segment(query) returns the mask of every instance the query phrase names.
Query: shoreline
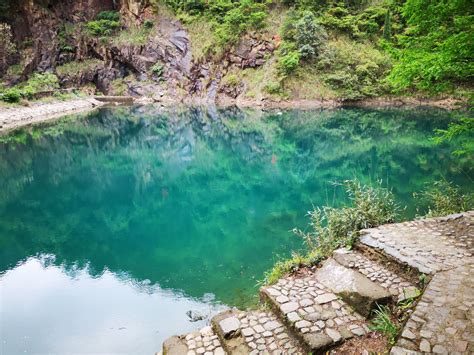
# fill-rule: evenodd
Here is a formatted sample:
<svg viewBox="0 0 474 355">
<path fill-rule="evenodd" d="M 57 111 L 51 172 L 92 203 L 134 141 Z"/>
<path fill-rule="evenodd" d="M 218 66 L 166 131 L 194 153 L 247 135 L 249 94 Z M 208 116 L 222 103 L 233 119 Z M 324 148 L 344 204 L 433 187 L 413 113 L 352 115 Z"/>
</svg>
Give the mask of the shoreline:
<svg viewBox="0 0 474 355">
<path fill-rule="evenodd" d="M 274 109 L 326 109 L 348 107 L 355 107 L 378 108 L 391 107 L 404 108 L 429 107 L 449 110 L 460 109 L 467 107 L 467 102 L 462 100 L 450 98 L 442 99 L 423 99 L 400 97 L 383 97 L 367 99 L 356 101 L 328 100 L 253 100 L 249 99 L 241 100 L 229 99 L 219 100 L 215 103 L 203 100 L 168 100 L 158 101 L 144 97 L 133 98 L 133 104 L 141 105 L 154 104 L 169 107 L 173 105 L 210 105 L 221 107 L 237 106 L 243 108 Z M 56 119 L 71 114 L 90 111 L 98 107 L 113 103 L 98 100 L 92 97 L 73 99 L 64 101 L 42 102 L 33 103 L 29 106 L 0 107 L 0 134 L 4 134 L 21 127 Z"/>
<path fill-rule="evenodd" d="M 0 134 L 4 134 L 21 127 L 56 119 L 72 114 L 80 113 L 90 111 L 105 104 L 92 98 L 82 98 L 63 101 L 43 102 L 34 103 L 29 106 L 0 107 Z"/>
</svg>

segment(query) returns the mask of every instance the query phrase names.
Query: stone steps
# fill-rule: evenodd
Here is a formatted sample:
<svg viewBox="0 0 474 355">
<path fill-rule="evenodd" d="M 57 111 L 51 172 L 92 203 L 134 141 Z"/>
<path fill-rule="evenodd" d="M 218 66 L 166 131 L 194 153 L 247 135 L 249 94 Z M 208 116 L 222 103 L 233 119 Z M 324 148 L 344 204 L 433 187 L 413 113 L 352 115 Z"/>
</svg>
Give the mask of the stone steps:
<svg viewBox="0 0 474 355">
<path fill-rule="evenodd" d="M 174 336 L 167 339 L 163 344 L 163 355 L 194 355 L 198 354 L 215 355 L 224 355 L 225 353 L 224 349 L 218 337 L 210 326 L 207 326 L 198 331 L 180 336 Z"/>
<path fill-rule="evenodd" d="M 279 280 L 277 284 L 261 289 L 261 295 L 263 299 L 270 303 L 275 312 L 292 330 L 302 344 L 306 351 L 316 353 L 321 353 L 355 336 L 361 336 L 369 332 L 364 317 L 354 311 L 334 293 L 318 281 L 315 274 L 298 277 L 287 277 Z"/>
<path fill-rule="evenodd" d="M 212 325 L 220 340 L 224 348 L 228 354 L 264 354 L 304 354 L 298 343 L 287 330 L 283 323 L 279 321 L 275 315 L 270 312 L 254 311 L 245 312 L 234 310 L 229 310 L 216 315 L 212 320 Z"/>
<path fill-rule="evenodd" d="M 355 270 L 364 275 L 370 280 L 386 290 L 399 301 L 409 298 L 415 297 L 419 295 L 419 291 L 416 286 L 403 276 L 397 274 L 386 267 L 381 263 L 372 259 L 360 252 L 344 249 L 339 249 L 333 252 L 333 258 L 340 264 L 348 268 Z"/>
</svg>

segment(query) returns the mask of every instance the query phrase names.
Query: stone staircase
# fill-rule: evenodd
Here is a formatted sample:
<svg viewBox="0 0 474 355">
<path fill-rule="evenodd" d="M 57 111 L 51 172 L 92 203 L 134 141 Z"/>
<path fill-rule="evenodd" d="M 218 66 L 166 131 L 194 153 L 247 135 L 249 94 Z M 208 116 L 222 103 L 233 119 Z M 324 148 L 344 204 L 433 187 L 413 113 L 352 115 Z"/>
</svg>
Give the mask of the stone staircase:
<svg viewBox="0 0 474 355">
<path fill-rule="evenodd" d="M 211 326 L 186 335 L 172 337 L 163 342 L 163 354 L 276 354 L 337 353 L 337 347 L 350 339 L 367 337 L 370 332 L 368 324 L 371 311 L 379 304 L 384 304 L 418 296 L 420 292 L 415 285 L 420 271 L 433 275 L 433 280 L 428 286 L 392 350 L 392 354 L 442 353 L 446 352 L 467 353 L 474 350 L 473 321 L 474 294 L 472 273 L 474 264 L 472 253 L 474 240 L 474 211 L 462 215 L 390 225 L 364 231 L 357 248 L 351 251 L 343 249 L 337 250 L 315 270 L 306 269 L 297 274 L 282 278 L 276 284 L 260 288 L 260 296 L 267 306 L 265 310 L 255 311 L 228 310 L 217 315 L 211 320 Z M 449 290 L 444 290 L 443 282 L 448 285 Z M 447 347 L 450 341 L 453 347 Z"/>
<path fill-rule="evenodd" d="M 371 311 L 378 304 L 384 304 L 396 299 L 406 290 L 412 293 L 415 287 L 402 277 L 386 269 L 380 264 L 358 251 L 349 251 L 341 249 L 334 252 L 333 256 L 325 261 L 319 269 L 299 275 L 289 276 L 281 279 L 274 285 L 260 288 L 261 299 L 269 306 L 267 311 L 245 311 L 229 310 L 216 315 L 211 322 L 212 326 L 190 334 L 172 337 L 165 341 L 163 348 L 163 354 L 264 354 L 291 354 L 322 353 L 333 348 L 351 338 L 363 336 L 370 332 L 367 321 Z"/>
</svg>

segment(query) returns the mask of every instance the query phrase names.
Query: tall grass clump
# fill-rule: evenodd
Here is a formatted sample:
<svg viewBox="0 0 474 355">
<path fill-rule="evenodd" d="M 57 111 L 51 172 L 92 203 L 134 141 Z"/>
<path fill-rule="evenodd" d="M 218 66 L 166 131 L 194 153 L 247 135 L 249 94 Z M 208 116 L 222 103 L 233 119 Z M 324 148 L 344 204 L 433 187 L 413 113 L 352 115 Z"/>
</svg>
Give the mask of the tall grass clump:
<svg viewBox="0 0 474 355">
<path fill-rule="evenodd" d="M 421 204 L 427 205 L 427 212 L 423 215 L 419 215 L 425 217 L 437 217 L 466 211 L 474 207 L 474 194 L 470 193 L 463 193 L 459 187 L 451 182 L 444 180 L 434 181 L 433 185 L 422 192 L 414 194 L 415 198 L 418 198 Z"/>
<path fill-rule="evenodd" d="M 315 264 L 328 257 L 336 249 L 342 247 L 351 247 L 358 237 L 361 229 L 375 227 L 382 224 L 394 222 L 400 209 L 391 191 L 382 187 L 380 182 L 375 186 L 364 185 L 359 180 L 347 180 L 339 184 L 344 187 L 349 202 L 347 206 L 338 208 L 328 206 L 318 207 L 308 213 L 310 220 L 310 230 L 307 232 L 297 229 L 292 230 L 295 234 L 303 239 L 307 248 L 306 255 L 295 254 L 292 259 L 284 261 L 278 261 L 272 269 L 265 274 L 265 283 L 270 284 L 275 282 L 285 274 L 294 271 L 300 267 Z"/>
<path fill-rule="evenodd" d="M 309 212 L 311 230 L 308 232 L 304 232 L 298 229 L 294 230 L 295 234 L 302 237 L 309 250 L 319 250 L 323 256 L 328 256 L 336 249 L 340 247 L 350 247 L 357 238 L 361 229 L 375 227 L 382 224 L 395 222 L 399 207 L 395 202 L 393 195 L 391 191 L 382 187 L 380 182 L 374 187 L 367 185 L 363 185 L 359 180 L 347 180 L 342 183 L 350 203 L 349 206 L 338 208 L 328 206 L 318 207 Z"/>
<path fill-rule="evenodd" d="M 370 327 L 371 330 L 379 332 L 387 336 L 389 341 L 390 345 L 394 345 L 396 338 L 398 334 L 398 328 L 396 324 L 392 320 L 392 314 L 387 306 L 382 306 L 378 305 L 376 310 L 374 311 L 375 315 L 372 321 L 372 325 Z"/>
</svg>

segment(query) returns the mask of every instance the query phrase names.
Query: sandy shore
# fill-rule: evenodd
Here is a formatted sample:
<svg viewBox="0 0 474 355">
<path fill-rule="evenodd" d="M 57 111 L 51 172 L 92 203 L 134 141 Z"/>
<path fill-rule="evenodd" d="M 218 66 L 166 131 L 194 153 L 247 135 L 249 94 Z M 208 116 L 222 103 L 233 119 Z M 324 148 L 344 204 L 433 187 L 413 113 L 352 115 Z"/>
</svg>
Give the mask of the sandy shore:
<svg viewBox="0 0 474 355">
<path fill-rule="evenodd" d="M 20 127 L 61 117 L 65 115 L 88 111 L 105 104 L 92 98 L 82 98 L 66 101 L 62 101 L 43 103 L 38 102 L 26 107 L 15 106 L 3 108 L 0 108 L 0 133 L 6 132 L 14 129 Z"/>
</svg>

